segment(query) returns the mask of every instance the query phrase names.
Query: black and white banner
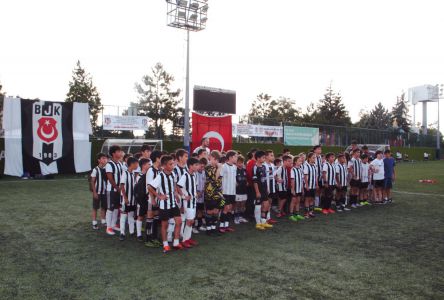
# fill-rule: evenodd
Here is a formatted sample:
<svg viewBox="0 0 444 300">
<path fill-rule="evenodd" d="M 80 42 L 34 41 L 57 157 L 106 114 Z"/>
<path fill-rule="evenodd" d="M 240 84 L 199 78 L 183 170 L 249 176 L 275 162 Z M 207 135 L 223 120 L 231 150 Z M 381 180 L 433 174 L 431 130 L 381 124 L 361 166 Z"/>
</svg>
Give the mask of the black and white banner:
<svg viewBox="0 0 444 300">
<path fill-rule="evenodd" d="M 89 171 L 91 167 L 91 144 L 89 140 L 91 128 L 88 104 L 82 103 L 69 103 L 34 100 L 28 100 L 17 98 L 6 98 L 4 101 L 3 122 L 5 133 L 5 174 L 15 176 L 22 176 L 26 171 L 32 175 L 37 174 L 71 174 Z"/>
</svg>

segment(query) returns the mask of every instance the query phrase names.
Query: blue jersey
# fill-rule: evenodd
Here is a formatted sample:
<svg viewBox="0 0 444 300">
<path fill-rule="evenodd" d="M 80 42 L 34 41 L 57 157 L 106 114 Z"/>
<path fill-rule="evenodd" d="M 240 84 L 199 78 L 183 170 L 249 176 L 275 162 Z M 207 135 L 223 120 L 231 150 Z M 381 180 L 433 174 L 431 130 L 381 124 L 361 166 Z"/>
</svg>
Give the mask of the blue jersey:
<svg viewBox="0 0 444 300">
<path fill-rule="evenodd" d="M 393 176 L 394 169 L 395 165 L 395 159 L 392 157 L 388 157 L 390 158 L 385 158 L 383 159 L 384 165 L 384 172 L 385 178 L 392 178 Z"/>
</svg>

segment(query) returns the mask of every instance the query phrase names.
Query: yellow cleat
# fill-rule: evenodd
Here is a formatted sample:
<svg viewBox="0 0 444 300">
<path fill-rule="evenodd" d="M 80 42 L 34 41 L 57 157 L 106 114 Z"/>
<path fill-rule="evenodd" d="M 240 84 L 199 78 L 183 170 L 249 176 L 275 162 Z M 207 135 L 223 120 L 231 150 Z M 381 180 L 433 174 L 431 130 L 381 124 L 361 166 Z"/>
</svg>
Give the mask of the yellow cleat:
<svg viewBox="0 0 444 300">
<path fill-rule="evenodd" d="M 265 230 L 264 226 L 261 226 L 264 224 L 256 224 L 255 228 L 259 230 Z"/>
<path fill-rule="evenodd" d="M 261 225 L 265 228 L 273 228 L 273 225 L 266 223 L 262 224 Z"/>
</svg>

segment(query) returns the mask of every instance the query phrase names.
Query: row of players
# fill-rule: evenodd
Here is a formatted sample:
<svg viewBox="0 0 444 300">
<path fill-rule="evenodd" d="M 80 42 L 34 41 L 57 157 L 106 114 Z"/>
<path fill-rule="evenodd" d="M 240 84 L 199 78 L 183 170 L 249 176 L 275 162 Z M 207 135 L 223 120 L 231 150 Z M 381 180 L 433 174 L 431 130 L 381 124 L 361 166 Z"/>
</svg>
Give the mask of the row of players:
<svg viewBox="0 0 444 300">
<path fill-rule="evenodd" d="M 276 221 L 271 218 L 271 206 L 274 199 L 278 204 L 276 217 L 284 217 L 288 212 L 290 220 L 295 221 L 315 217 L 315 206 L 323 206 L 319 209 L 324 214 L 336 213 L 331 204 L 335 199 L 336 211 L 340 212 L 363 205 L 368 205 L 368 188 L 374 186 L 375 194 L 374 203 L 383 203 L 382 189 L 389 191 L 392 186 L 384 165 L 388 165 L 390 152 L 385 153 L 386 159 L 382 160 L 383 152 L 377 151 L 375 159 L 369 163 L 369 156 L 360 154 L 360 149 L 353 149 L 351 159 L 347 162 L 347 155 L 329 153 L 323 157 L 321 147 L 317 146 L 308 154 L 301 153 L 293 158 L 289 153 L 275 159 L 273 151 L 251 151 L 245 169 L 244 158 L 235 151 L 228 151 L 223 157 L 219 151 L 213 151 L 209 154 L 201 149 L 189 159 L 186 150 L 180 149 L 173 155 L 151 150 L 148 145 L 143 147 L 139 159 L 129 156 L 124 159 L 122 150 L 117 146 L 112 146 L 109 151 L 110 159 L 104 154 L 98 154 L 98 165 L 92 172 L 91 188 L 93 192 L 93 227 L 97 230 L 96 212 L 98 208 L 102 207 L 102 223 L 107 225 L 106 233 L 113 236 L 116 230 L 120 230 L 120 239 L 125 240 L 126 223 L 128 223 L 130 235 L 136 233 L 138 241 L 143 241 L 142 232 L 142 224 L 145 219 L 146 245 L 152 247 L 163 246 L 164 253 L 171 250 L 168 241 L 172 241 L 174 249 L 190 248 L 198 244 L 191 238 L 192 234 L 204 230 L 210 235 L 218 235 L 235 230 L 229 225 L 233 218 L 236 224 L 247 221 L 249 214 L 253 215 L 258 230 L 271 229 Z M 348 184 L 351 188 L 348 202 L 346 200 Z M 120 214 L 120 227 L 117 223 Z M 394 168 L 390 169 L 394 177 Z"/>
</svg>

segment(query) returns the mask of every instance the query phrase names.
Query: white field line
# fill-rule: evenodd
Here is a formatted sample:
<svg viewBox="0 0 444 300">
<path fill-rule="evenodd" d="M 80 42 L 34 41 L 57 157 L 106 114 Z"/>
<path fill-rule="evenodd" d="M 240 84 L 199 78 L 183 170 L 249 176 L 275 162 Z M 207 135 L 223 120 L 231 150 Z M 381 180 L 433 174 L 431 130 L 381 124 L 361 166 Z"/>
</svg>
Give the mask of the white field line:
<svg viewBox="0 0 444 300">
<path fill-rule="evenodd" d="M 410 195 L 427 196 L 440 197 L 444 197 L 444 195 L 442 194 L 426 193 L 409 192 L 405 191 L 393 190 L 393 193 L 405 194 Z"/>
</svg>

